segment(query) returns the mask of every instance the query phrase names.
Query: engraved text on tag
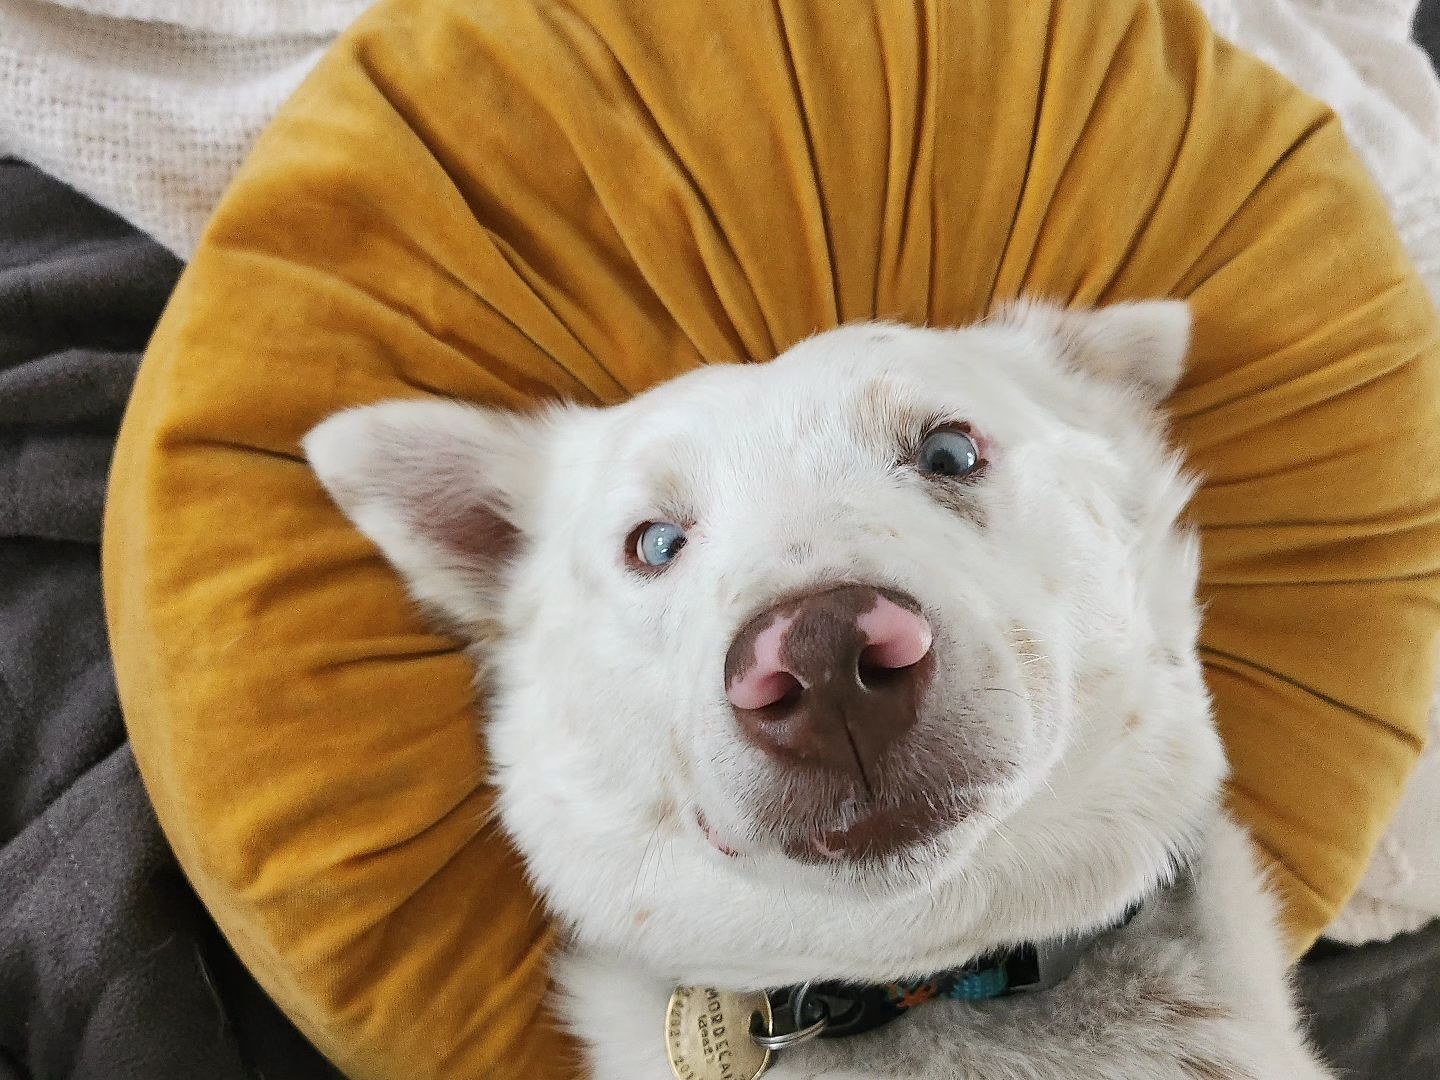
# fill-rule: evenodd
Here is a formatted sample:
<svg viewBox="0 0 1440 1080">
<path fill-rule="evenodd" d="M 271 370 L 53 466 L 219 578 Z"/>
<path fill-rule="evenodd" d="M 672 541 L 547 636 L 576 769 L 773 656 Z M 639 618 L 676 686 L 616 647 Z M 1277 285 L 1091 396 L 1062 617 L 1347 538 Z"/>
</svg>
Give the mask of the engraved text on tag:
<svg viewBox="0 0 1440 1080">
<path fill-rule="evenodd" d="M 768 1034 L 772 1021 L 769 999 L 764 992 L 739 994 L 711 988 L 679 987 L 671 996 L 665 1020 L 665 1037 L 669 1060 L 677 1080 L 757 1080 L 771 1064 L 771 1053 L 754 1042 L 750 1035 L 752 1016 L 760 1013 L 762 1030 Z"/>
</svg>

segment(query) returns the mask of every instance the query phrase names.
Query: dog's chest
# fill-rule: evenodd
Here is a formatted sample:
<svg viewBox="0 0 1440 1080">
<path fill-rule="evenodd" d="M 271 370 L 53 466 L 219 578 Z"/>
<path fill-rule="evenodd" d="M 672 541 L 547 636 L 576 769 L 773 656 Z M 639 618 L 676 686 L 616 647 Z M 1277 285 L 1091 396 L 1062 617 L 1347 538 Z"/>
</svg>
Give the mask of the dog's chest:
<svg viewBox="0 0 1440 1080">
<path fill-rule="evenodd" d="M 1144 912 L 1131 925 L 1099 941 L 1064 983 L 1046 991 L 976 1003 L 934 1000 L 911 1009 L 884 1026 L 862 1035 L 813 1041 L 775 1055 L 765 1080 L 1100 1080 L 1240 1080 L 1260 1075 L 1242 1068 L 1255 1033 L 1207 976 L 1203 951 L 1188 932 L 1191 897 L 1176 894 Z M 579 1030 L 593 1038 L 597 1079 L 669 1080 L 673 1073 L 666 1059 L 661 986 L 622 978 L 611 980 L 583 979 L 574 1005 Z M 710 1080 L 702 1071 L 694 1080 Z"/>
</svg>

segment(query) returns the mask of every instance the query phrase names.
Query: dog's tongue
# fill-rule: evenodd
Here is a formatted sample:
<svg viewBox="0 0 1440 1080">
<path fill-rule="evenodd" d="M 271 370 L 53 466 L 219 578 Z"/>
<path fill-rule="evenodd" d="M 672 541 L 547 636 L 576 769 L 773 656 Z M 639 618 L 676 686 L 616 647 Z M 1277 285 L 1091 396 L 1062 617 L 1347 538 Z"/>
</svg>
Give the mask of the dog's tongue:
<svg viewBox="0 0 1440 1080">
<path fill-rule="evenodd" d="M 863 859 L 884 856 L 922 840 L 937 827 L 936 812 L 927 806 L 902 808 L 887 808 L 863 815 L 846 827 L 811 834 L 809 846 L 826 861 Z"/>
<path fill-rule="evenodd" d="M 824 858 L 830 860 L 839 860 L 845 858 L 846 854 L 843 844 L 834 848 L 827 845 L 826 840 L 827 835 L 833 836 L 834 834 L 817 834 L 812 835 L 811 843 L 815 850 Z"/>
<path fill-rule="evenodd" d="M 723 854 L 729 857 L 738 857 L 740 853 L 723 842 L 710 826 L 702 814 L 697 811 L 697 821 L 701 828 L 703 833 L 710 844 Z"/>
</svg>

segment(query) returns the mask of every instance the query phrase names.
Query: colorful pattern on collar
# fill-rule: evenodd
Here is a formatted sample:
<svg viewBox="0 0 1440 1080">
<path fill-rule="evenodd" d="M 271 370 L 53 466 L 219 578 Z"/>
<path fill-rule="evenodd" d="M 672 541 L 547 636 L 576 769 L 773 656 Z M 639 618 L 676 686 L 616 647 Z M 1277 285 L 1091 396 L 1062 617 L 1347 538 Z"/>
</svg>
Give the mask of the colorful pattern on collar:
<svg viewBox="0 0 1440 1080">
<path fill-rule="evenodd" d="M 889 1003 L 898 1009 L 907 1009 L 937 999 L 964 1001 L 984 1000 L 1004 996 L 1009 986 L 1009 973 L 1003 965 L 979 970 L 961 970 L 944 973 L 922 980 L 886 983 L 883 988 Z"/>
</svg>

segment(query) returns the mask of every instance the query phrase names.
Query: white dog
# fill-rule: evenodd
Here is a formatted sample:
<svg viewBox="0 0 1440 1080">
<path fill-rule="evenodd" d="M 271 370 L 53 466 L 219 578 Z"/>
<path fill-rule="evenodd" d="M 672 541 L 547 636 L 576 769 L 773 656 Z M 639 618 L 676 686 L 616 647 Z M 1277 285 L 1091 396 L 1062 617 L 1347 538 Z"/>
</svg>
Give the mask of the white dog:
<svg viewBox="0 0 1440 1080">
<path fill-rule="evenodd" d="M 953 331 L 856 324 L 807 339 L 769 364 L 699 369 L 614 408 L 555 407 L 528 417 L 446 403 L 389 403 L 332 416 L 306 439 L 307 456 L 332 497 L 403 575 L 414 595 L 471 643 L 487 704 L 485 726 L 503 822 L 572 944 L 557 966 L 564 1015 L 587 1047 L 593 1075 L 607 1080 L 860 1078 L 1311 1080 L 1328 1075 L 1308 1051 L 1290 999 L 1277 916 L 1243 833 L 1220 808 L 1224 763 L 1197 657 L 1196 543 L 1176 522 L 1192 488 L 1165 444 L 1156 405 L 1175 386 L 1189 342 L 1188 308 L 1156 301 L 1081 313 L 1021 304 L 976 327 Z"/>
</svg>

